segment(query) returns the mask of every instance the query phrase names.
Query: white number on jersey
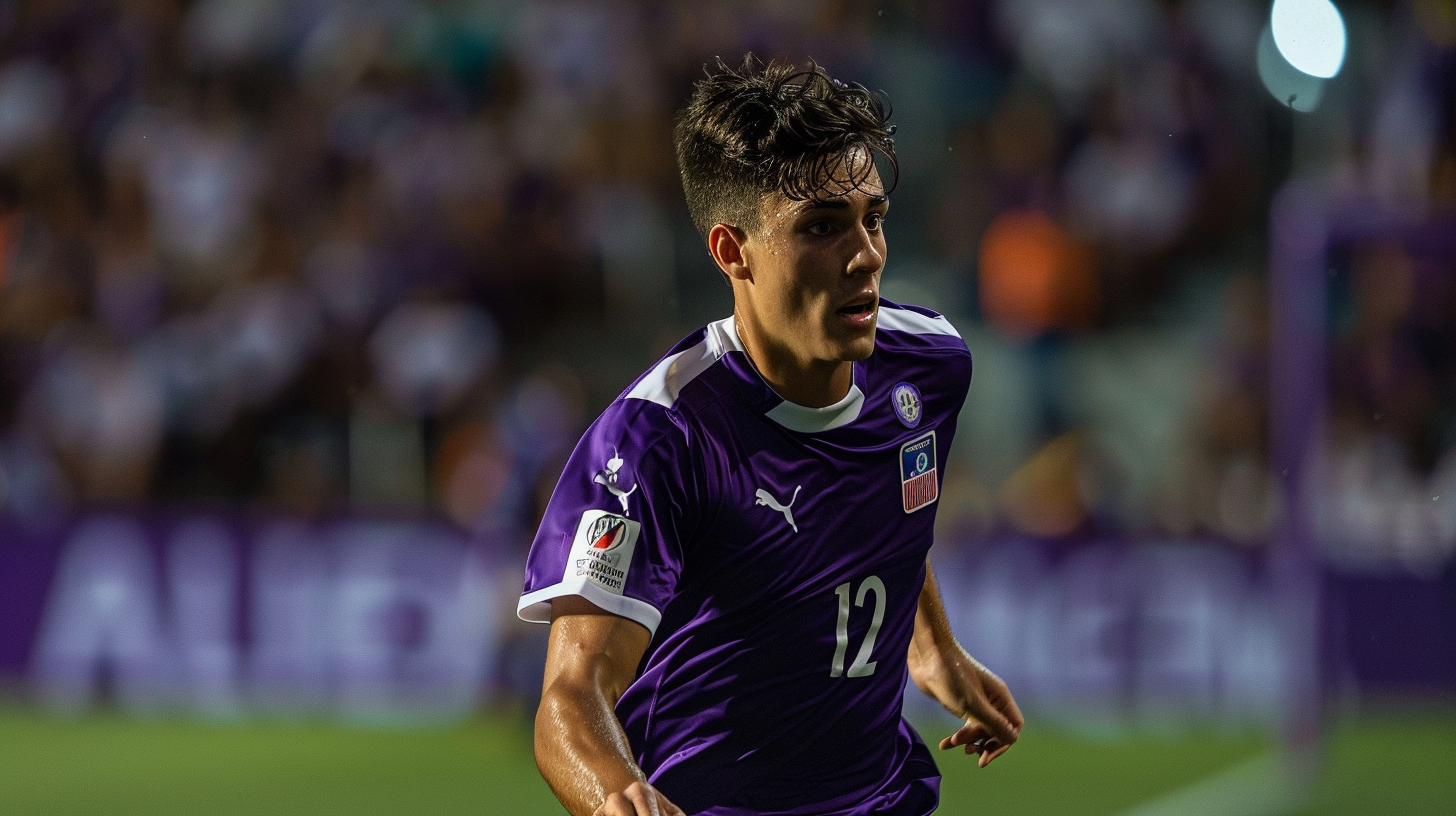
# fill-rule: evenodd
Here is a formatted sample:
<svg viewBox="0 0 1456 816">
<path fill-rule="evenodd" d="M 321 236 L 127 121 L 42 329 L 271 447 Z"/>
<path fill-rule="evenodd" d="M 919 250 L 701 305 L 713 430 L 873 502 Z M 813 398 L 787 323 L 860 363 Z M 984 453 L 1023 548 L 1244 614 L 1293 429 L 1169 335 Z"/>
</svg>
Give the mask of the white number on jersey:
<svg viewBox="0 0 1456 816">
<path fill-rule="evenodd" d="M 877 663 L 869 660 L 873 650 L 877 635 L 884 619 L 886 591 L 884 584 L 877 576 L 871 575 L 862 581 L 854 602 L 854 607 L 863 608 L 867 593 L 874 592 L 875 602 L 870 627 L 846 675 L 852 678 L 872 675 Z M 850 607 L 851 581 L 837 586 L 834 591 L 838 598 L 838 615 L 836 627 L 836 651 L 832 662 L 830 676 L 839 677 L 844 674 L 844 662 L 848 647 L 848 627 Z"/>
</svg>

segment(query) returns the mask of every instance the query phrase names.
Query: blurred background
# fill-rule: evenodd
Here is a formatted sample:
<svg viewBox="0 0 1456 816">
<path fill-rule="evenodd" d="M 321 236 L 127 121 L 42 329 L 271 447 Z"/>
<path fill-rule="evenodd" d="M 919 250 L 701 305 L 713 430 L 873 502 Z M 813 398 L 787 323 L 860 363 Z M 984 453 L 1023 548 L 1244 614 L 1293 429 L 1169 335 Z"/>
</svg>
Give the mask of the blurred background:
<svg viewBox="0 0 1456 816">
<path fill-rule="evenodd" d="M 565 458 L 590 419 L 684 334 L 731 311 L 731 298 L 687 217 L 673 163 L 670 119 L 714 57 L 807 57 L 889 96 L 899 157 L 884 296 L 944 311 L 966 337 L 977 366 L 941 497 L 934 559 L 959 637 L 1008 681 L 1030 716 L 1025 744 L 977 777 L 948 759 L 945 813 L 1243 813 L 1456 813 L 1456 368 L 1456 3 L 1451 0 L 804 0 L 800 2 L 569 2 L 565 0 L 0 0 L 0 731 L 0 810 L 7 812 L 556 812 L 530 761 L 529 730 L 546 631 L 514 620 L 526 549 Z M 933 731 L 947 722 L 914 701 L 910 713 Z"/>
</svg>

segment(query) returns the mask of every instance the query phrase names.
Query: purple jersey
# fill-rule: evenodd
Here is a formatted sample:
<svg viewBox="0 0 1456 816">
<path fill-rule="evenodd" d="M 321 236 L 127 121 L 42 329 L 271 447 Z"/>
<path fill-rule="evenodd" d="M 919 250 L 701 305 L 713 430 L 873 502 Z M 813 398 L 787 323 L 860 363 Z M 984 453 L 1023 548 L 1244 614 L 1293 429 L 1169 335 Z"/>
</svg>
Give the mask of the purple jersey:
<svg viewBox="0 0 1456 816">
<path fill-rule="evenodd" d="M 573 594 L 640 623 L 654 633 L 636 678 L 615 708 L 641 767 L 655 786 L 689 814 L 927 814 L 938 804 L 939 775 L 929 752 L 901 715 L 907 656 L 947 453 L 971 375 L 971 355 L 952 325 L 931 311 L 881 301 L 874 353 L 853 366 L 853 386 L 841 402 L 818 410 L 786 402 L 764 383 L 748 359 L 730 317 L 688 336 L 608 407 L 579 442 L 559 481 L 530 552 L 520 617 L 548 622 L 551 598 Z"/>
</svg>

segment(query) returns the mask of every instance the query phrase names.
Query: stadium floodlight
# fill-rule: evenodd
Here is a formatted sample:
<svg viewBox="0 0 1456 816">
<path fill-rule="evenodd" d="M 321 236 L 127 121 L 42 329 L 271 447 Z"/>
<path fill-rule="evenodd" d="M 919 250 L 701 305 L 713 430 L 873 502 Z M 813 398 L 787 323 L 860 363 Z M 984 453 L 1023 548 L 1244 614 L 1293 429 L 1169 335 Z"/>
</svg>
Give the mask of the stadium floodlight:
<svg viewBox="0 0 1456 816">
<path fill-rule="evenodd" d="M 1275 0 L 1271 9 L 1270 26 L 1275 44 L 1279 52 L 1289 64 L 1301 72 L 1317 78 L 1328 79 L 1338 74 L 1345 58 L 1347 39 L 1345 23 L 1339 11 L 1330 0 Z"/>
</svg>

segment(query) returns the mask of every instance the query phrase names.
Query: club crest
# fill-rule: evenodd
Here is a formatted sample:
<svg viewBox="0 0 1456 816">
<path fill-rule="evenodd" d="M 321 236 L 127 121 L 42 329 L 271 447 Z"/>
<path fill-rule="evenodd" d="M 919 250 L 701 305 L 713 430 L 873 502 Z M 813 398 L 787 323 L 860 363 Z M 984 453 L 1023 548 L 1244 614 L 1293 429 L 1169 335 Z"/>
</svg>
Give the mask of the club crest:
<svg viewBox="0 0 1456 816">
<path fill-rule="evenodd" d="M 935 502 L 938 497 L 937 457 L 934 430 L 906 443 L 900 449 L 900 466 L 904 513 L 912 513 Z"/>
<path fill-rule="evenodd" d="M 893 387 L 891 394 L 891 401 L 897 417 L 908 428 L 914 428 L 918 426 L 921 420 L 923 411 L 923 402 L 921 394 L 916 386 L 907 382 L 902 382 Z"/>
</svg>

